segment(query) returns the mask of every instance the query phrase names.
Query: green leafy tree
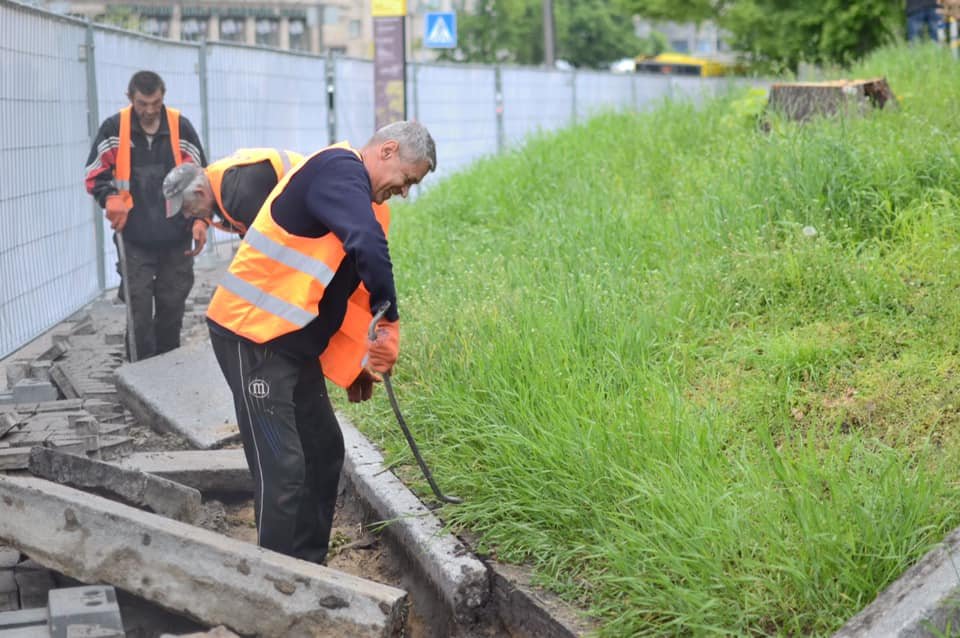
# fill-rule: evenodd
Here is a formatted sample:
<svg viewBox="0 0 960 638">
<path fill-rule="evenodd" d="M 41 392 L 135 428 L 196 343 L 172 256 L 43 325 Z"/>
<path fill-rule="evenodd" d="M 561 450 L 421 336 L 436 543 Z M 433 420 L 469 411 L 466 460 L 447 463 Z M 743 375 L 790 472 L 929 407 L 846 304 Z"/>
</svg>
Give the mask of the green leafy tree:
<svg viewBox="0 0 960 638">
<path fill-rule="evenodd" d="M 862 57 L 870 51 L 893 39 L 902 22 L 903 7 L 900 0 L 737 0 L 729 5 L 720 17 L 720 24 L 733 35 L 731 44 L 733 48 L 746 54 L 753 62 L 770 67 L 784 67 L 795 71 L 801 61 L 823 64 L 848 64 Z"/>
<path fill-rule="evenodd" d="M 767 67 L 796 69 L 800 62 L 836 64 L 848 64 L 888 41 L 902 28 L 903 14 L 902 0 L 631 0 L 630 5 L 633 11 L 648 18 L 681 22 L 715 21 L 730 34 L 732 47 L 754 62 Z"/>
<path fill-rule="evenodd" d="M 557 56 L 567 60 L 578 67 L 599 68 L 619 58 L 636 56 L 640 52 L 641 44 L 634 31 L 632 16 L 625 6 L 618 2 L 581 2 L 573 1 L 564 4 L 561 11 L 557 12 Z"/>
<path fill-rule="evenodd" d="M 472 12 L 458 11 L 458 46 L 456 50 L 445 50 L 440 53 L 440 59 L 482 63 L 492 63 L 506 61 L 529 64 L 541 61 L 543 57 L 541 34 L 539 50 L 533 50 L 528 46 L 524 46 L 524 41 L 537 40 L 536 34 L 538 30 L 542 33 L 542 16 L 532 15 L 532 0 L 481 0 L 473 6 Z"/>
<path fill-rule="evenodd" d="M 701 22 L 716 19 L 726 5 L 731 2 L 724 0 L 632 0 L 628 6 L 635 13 L 648 18 L 681 22 Z"/>
<path fill-rule="evenodd" d="M 542 0 L 480 0 L 468 12 L 462 8 L 458 11 L 458 46 L 456 50 L 441 52 L 440 59 L 485 63 L 506 62 L 535 65 L 543 63 L 544 56 Z M 641 45 L 633 33 L 632 11 L 624 0 L 597 0 L 588 3 L 571 0 L 556 0 L 554 4 L 556 55 L 579 67 L 595 67 L 622 57 L 637 55 Z"/>
</svg>

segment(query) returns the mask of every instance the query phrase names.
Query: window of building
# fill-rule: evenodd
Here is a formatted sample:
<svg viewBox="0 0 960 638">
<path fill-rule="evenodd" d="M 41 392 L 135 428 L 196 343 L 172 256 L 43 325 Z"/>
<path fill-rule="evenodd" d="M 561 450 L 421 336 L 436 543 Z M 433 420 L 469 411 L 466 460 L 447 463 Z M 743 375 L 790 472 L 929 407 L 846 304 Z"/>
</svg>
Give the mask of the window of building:
<svg viewBox="0 0 960 638">
<path fill-rule="evenodd" d="M 361 20 L 351 20 L 349 23 L 349 37 L 353 39 L 359 39 L 362 35 L 362 24 Z"/>
<path fill-rule="evenodd" d="M 309 50 L 309 41 L 306 24 L 306 20 L 301 18 L 291 18 L 289 21 L 289 45 L 291 50 L 305 51 Z"/>
<path fill-rule="evenodd" d="M 275 47 L 279 46 L 279 25 L 278 20 L 271 18 L 261 18 L 256 20 L 255 27 L 255 42 L 259 45 Z"/>
<path fill-rule="evenodd" d="M 204 17 L 191 17 L 183 20 L 181 28 L 181 39 L 185 41 L 191 41 L 193 42 L 205 40 L 208 28 L 208 18 Z"/>
<path fill-rule="evenodd" d="M 323 5 L 323 24 L 338 24 L 340 17 L 340 10 L 339 6 Z"/>
<path fill-rule="evenodd" d="M 222 17 L 220 23 L 220 40 L 227 42 L 244 42 L 244 19 L 239 17 Z"/>
<path fill-rule="evenodd" d="M 168 18 L 164 18 L 151 16 L 145 16 L 141 22 L 141 31 L 149 35 L 165 38 L 169 36 L 170 28 L 170 22 Z"/>
<path fill-rule="evenodd" d="M 688 40 L 684 39 L 672 39 L 670 42 L 670 46 L 671 50 L 680 53 L 689 53 L 689 45 Z"/>
</svg>

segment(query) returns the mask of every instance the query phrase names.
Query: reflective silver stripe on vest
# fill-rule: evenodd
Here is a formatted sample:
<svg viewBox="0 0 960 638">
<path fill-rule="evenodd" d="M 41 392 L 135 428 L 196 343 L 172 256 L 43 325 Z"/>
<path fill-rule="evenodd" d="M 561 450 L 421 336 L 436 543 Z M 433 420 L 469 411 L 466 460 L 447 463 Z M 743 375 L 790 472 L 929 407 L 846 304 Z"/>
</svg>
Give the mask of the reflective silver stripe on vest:
<svg viewBox="0 0 960 638">
<path fill-rule="evenodd" d="M 129 180 L 122 180 L 114 179 L 114 185 L 118 190 L 123 191 L 130 191 L 130 184 Z"/>
<path fill-rule="evenodd" d="M 261 290 L 227 271 L 220 283 L 223 288 L 248 302 L 254 306 L 290 322 L 300 327 L 304 327 L 317 317 L 316 316 L 298 307 Z"/>
<path fill-rule="evenodd" d="M 328 286 L 334 275 L 334 271 L 321 261 L 282 245 L 264 235 L 255 227 L 251 227 L 247 232 L 244 239 L 250 246 L 272 259 L 311 276 L 321 283 L 324 287 Z"/>
<path fill-rule="evenodd" d="M 285 150 L 280 150 L 279 152 L 283 169 L 283 175 L 290 171 L 291 165 L 291 161 L 289 156 Z"/>
</svg>

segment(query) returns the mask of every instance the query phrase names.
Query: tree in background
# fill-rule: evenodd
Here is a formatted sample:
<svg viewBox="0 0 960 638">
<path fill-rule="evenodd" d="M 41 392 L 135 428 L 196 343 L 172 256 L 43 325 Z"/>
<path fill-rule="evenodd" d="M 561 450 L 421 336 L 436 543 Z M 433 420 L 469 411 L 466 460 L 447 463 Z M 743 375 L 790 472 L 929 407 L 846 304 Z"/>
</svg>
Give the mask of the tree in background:
<svg viewBox="0 0 960 638">
<path fill-rule="evenodd" d="M 439 54 L 438 59 L 491 64 L 499 62 L 511 62 L 521 64 L 541 64 L 543 59 L 542 15 L 535 0 L 481 0 L 475 3 L 472 12 L 458 11 L 458 48 L 453 50 L 444 50 Z"/>
<path fill-rule="evenodd" d="M 635 32 L 631 12 L 623 2 L 613 1 L 584 2 L 575 0 L 554 3 L 557 29 L 557 57 L 568 61 L 577 67 L 606 68 L 609 63 L 622 57 L 634 57 L 640 53 L 641 43 Z"/>
<path fill-rule="evenodd" d="M 469 13 L 464 10 L 458 11 L 458 49 L 440 53 L 439 59 L 484 63 L 506 62 L 535 65 L 543 63 L 544 56 L 542 0 L 479 0 Z M 632 57 L 640 53 L 640 43 L 634 33 L 631 10 L 625 0 L 595 0 L 591 2 L 579 2 L 575 0 L 554 0 L 557 56 L 578 67 L 599 68 L 620 57 Z"/>
<path fill-rule="evenodd" d="M 732 35 L 731 46 L 756 65 L 777 70 L 784 68 L 796 70 L 800 62 L 823 64 L 849 64 L 875 48 L 892 40 L 902 28 L 904 10 L 902 0 L 632 0 L 630 7 L 637 13 L 650 18 L 680 22 L 712 20 Z"/>
<path fill-rule="evenodd" d="M 720 24 L 733 35 L 731 47 L 743 53 L 754 63 L 773 68 L 784 67 L 795 71 L 800 62 L 846 65 L 861 58 L 870 51 L 894 39 L 902 26 L 904 9 L 900 0 L 736 0 L 720 15 Z"/>
<path fill-rule="evenodd" d="M 684 22 L 714 21 L 731 35 L 731 47 L 757 66 L 775 70 L 796 69 L 801 62 L 820 64 L 849 64 L 892 39 L 903 29 L 903 0 L 592 0 L 554 0 L 557 56 L 578 67 L 598 68 L 618 58 L 636 56 L 649 47 L 634 35 L 632 16 L 637 14 L 651 19 Z M 440 58 L 485 63 L 543 64 L 542 0 L 479 0 L 470 13 L 462 9 L 458 13 L 458 50 L 443 52 Z"/>
</svg>

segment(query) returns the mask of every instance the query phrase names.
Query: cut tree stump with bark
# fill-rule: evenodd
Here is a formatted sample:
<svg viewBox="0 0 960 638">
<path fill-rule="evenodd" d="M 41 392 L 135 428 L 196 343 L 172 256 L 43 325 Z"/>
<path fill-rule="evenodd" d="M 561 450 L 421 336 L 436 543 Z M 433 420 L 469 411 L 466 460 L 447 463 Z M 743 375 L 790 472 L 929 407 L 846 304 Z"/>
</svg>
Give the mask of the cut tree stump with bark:
<svg viewBox="0 0 960 638">
<path fill-rule="evenodd" d="M 885 78 L 874 78 L 863 80 L 842 80 L 819 82 L 776 83 L 771 87 L 767 106 L 768 110 L 777 112 L 791 120 L 806 121 L 817 116 L 831 116 L 841 112 L 852 112 L 862 114 L 872 108 L 883 108 L 887 103 L 896 104 L 896 99 Z"/>
</svg>

